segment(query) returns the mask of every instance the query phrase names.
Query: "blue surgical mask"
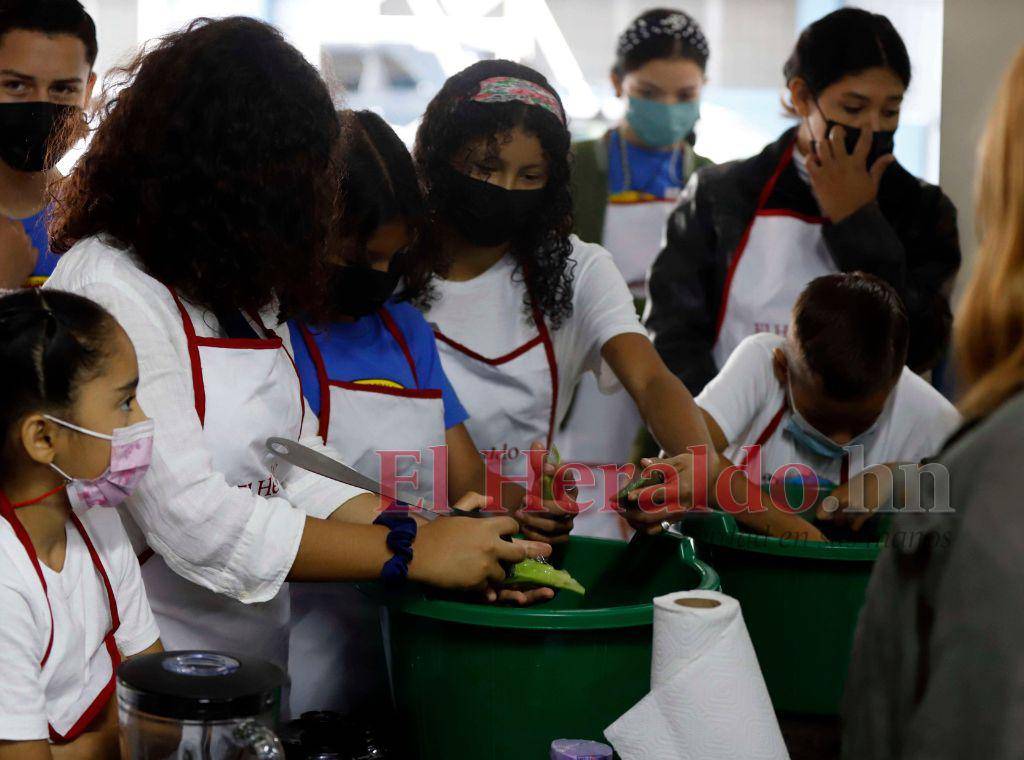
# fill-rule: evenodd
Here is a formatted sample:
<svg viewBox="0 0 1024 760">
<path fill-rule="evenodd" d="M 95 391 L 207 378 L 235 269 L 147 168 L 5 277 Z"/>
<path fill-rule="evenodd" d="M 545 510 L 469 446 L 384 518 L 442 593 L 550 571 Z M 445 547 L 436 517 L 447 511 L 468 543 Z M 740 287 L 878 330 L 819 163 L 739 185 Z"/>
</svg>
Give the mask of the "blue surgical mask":
<svg viewBox="0 0 1024 760">
<path fill-rule="evenodd" d="M 818 430 L 806 420 L 796 407 L 793 401 L 791 392 L 787 391 L 789 398 L 790 417 L 784 429 L 785 433 L 789 435 L 798 446 L 830 461 L 834 460 L 840 457 L 849 449 L 855 446 L 865 446 L 875 436 L 878 426 L 878 419 L 866 430 L 858 435 L 845 445 L 839 444 L 828 436 Z"/>
<path fill-rule="evenodd" d="M 840 445 L 816 429 L 797 411 L 791 408 L 790 417 L 784 429 L 785 433 L 789 435 L 798 446 L 831 462 L 844 454 L 844 447 Z"/>
<path fill-rule="evenodd" d="M 667 104 L 643 98 L 629 97 L 626 118 L 631 128 L 643 143 L 654 148 L 675 146 L 692 132 L 699 117 L 700 105 L 698 100 Z"/>
</svg>

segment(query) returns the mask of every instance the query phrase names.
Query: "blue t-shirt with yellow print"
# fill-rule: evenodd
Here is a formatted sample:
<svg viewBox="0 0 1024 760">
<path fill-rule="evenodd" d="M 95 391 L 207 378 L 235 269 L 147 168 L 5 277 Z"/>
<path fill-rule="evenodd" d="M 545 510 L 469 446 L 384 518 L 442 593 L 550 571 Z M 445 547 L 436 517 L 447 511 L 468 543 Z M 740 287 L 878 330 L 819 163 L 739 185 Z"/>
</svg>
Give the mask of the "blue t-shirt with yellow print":
<svg viewBox="0 0 1024 760">
<path fill-rule="evenodd" d="M 309 327 L 322 356 L 327 374 L 331 380 L 407 389 L 441 389 L 444 408 L 445 428 L 449 429 L 465 421 L 468 417 L 442 367 L 432 330 L 420 312 L 409 303 L 392 301 L 385 306 L 404 337 L 416 368 L 418 387 L 404 353 L 379 316 L 374 314 L 349 322 L 335 323 L 326 327 Z M 320 391 L 316 369 L 297 324 L 293 320 L 289 325 L 294 354 L 304 393 L 314 412 L 320 414 Z"/>
<path fill-rule="evenodd" d="M 30 217 L 19 220 L 32 242 L 33 247 L 38 251 L 37 263 L 26 284 L 32 286 L 41 286 L 53 272 L 58 260 L 58 256 L 50 251 L 49 245 L 48 228 L 52 212 L 52 205 L 48 205 L 38 213 Z"/>
</svg>

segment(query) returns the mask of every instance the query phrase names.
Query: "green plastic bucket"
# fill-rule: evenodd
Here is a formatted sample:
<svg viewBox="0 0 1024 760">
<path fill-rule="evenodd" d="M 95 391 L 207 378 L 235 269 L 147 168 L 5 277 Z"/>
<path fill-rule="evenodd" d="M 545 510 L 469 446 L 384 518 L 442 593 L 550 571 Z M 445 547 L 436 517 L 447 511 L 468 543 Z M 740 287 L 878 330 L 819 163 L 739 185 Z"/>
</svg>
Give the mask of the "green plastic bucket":
<svg viewBox="0 0 1024 760">
<path fill-rule="evenodd" d="M 559 563 L 587 588 L 586 597 L 561 591 L 554 600 L 526 608 L 474 604 L 427 596 L 417 590 L 377 597 L 389 607 L 390 668 L 395 705 L 411 738 L 411 751 L 422 760 L 520 760 L 547 757 L 551 742 L 560 738 L 602 739 L 603 730 L 649 691 L 654 596 L 681 590 L 720 588 L 716 572 L 694 556 L 692 542 L 661 536 L 628 544 L 617 541 L 572 537 Z"/>
<path fill-rule="evenodd" d="M 824 543 L 779 539 L 739 531 L 733 516 L 718 512 L 691 514 L 679 525 L 681 531 L 694 539 L 698 557 L 714 566 L 721 579 L 723 591 L 738 600 L 776 711 L 837 715 L 849 662 L 855 628 L 872 568 L 882 546 L 879 542 L 851 541 Z"/>
</svg>

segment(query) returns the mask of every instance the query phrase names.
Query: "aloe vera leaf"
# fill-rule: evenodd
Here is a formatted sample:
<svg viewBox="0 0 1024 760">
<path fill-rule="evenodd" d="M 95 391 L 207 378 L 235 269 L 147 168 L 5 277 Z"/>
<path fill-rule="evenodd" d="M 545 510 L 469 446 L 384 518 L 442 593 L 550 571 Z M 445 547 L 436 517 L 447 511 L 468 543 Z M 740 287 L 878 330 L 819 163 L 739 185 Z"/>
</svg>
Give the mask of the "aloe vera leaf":
<svg viewBox="0 0 1024 760">
<path fill-rule="evenodd" d="M 511 575 L 504 582 L 507 586 L 526 585 L 535 585 L 567 590 L 582 595 L 586 593 L 585 588 L 566 571 L 557 569 L 545 563 L 532 559 L 526 559 L 513 566 Z"/>
<path fill-rule="evenodd" d="M 554 476 L 546 473 L 542 475 L 542 494 L 544 499 L 550 501 L 555 500 L 553 488 L 554 486 Z M 556 446 L 553 443 L 547 460 L 557 467 L 561 462 L 561 456 Z"/>
<path fill-rule="evenodd" d="M 656 471 L 652 476 L 647 478 L 639 477 L 633 480 L 617 492 L 615 499 L 616 503 L 622 508 L 629 508 L 630 505 L 636 503 L 628 499 L 628 494 L 634 491 L 663 483 L 664 479 L 662 472 Z"/>
</svg>

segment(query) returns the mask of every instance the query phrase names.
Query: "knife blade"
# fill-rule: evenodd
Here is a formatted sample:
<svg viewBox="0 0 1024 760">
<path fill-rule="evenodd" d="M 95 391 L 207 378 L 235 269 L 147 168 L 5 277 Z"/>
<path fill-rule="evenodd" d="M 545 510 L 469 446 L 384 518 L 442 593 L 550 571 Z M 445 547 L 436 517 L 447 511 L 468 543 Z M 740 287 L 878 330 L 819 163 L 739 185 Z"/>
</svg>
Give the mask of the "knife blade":
<svg viewBox="0 0 1024 760">
<path fill-rule="evenodd" d="M 267 438 L 266 444 L 267 450 L 284 461 L 302 469 L 345 484 L 371 492 L 396 501 L 401 500 L 382 485 L 345 464 L 292 440 L 278 437 Z M 429 521 L 433 521 L 439 515 L 425 508 L 416 512 Z"/>
</svg>

